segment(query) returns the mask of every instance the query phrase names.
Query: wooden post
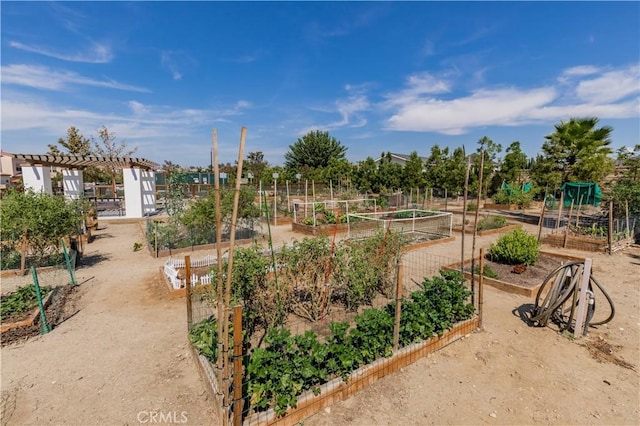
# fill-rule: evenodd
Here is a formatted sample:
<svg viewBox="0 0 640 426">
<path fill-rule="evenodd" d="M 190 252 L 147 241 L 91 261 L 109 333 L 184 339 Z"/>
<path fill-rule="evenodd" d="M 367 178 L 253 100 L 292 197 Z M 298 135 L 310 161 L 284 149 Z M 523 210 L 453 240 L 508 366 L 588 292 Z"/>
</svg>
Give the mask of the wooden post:
<svg viewBox="0 0 640 426">
<path fill-rule="evenodd" d="M 237 175 L 235 187 L 230 233 L 229 249 L 226 280 L 224 302 L 224 315 L 217 320 L 223 322 L 223 331 L 222 336 L 223 342 L 223 379 L 222 383 L 225 407 L 229 407 L 229 401 L 230 397 L 229 392 L 230 369 L 228 356 L 229 358 L 229 311 L 231 295 L 232 270 L 233 266 L 233 258 L 235 246 L 235 239 L 240 191 L 240 184 L 242 173 L 244 152 L 247 128 L 242 126 L 241 133 L 237 166 Z"/>
<path fill-rule="evenodd" d="M 184 257 L 185 267 L 185 285 L 186 301 L 187 315 L 187 319 L 188 331 L 193 323 L 192 301 L 191 296 L 191 267 L 190 256 L 188 255 Z"/>
<path fill-rule="evenodd" d="M 393 341 L 394 341 L 393 346 L 394 351 L 397 351 L 399 347 L 400 321 L 401 319 L 401 309 L 402 293 L 403 289 L 402 285 L 403 275 L 403 264 L 398 264 L 396 268 L 397 272 L 396 293 L 395 319 Z"/>
<path fill-rule="evenodd" d="M 609 254 L 611 255 L 613 252 L 612 248 L 613 240 L 613 201 L 610 201 L 609 204 L 608 225 L 608 242 Z"/>
<path fill-rule="evenodd" d="M 307 217 L 307 213 L 308 195 L 308 179 L 305 179 L 305 203 L 304 216 L 305 220 Z"/>
<path fill-rule="evenodd" d="M 580 198 L 576 214 L 576 228 L 580 227 L 579 226 L 579 222 L 581 207 L 584 195 L 583 193 Z"/>
<path fill-rule="evenodd" d="M 447 190 L 445 187 L 444 192 L 445 200 L 445 204 L 444 211 L 447 211 L 448 209 L 448 197 Z"/>
<path fill-rule="evenodd" d="M 585 325 L 587 310 L 587 294 L 591 275 L 592 259 L 587 257 L 584 262 L 584 267 L 582 271 L 582 275 L 579 289 L 580 291 L 577 304 L 578 308 L 575 320 L 574 337 L 580 337 L 587 334 L 587 328 L 584 327 Z M 578 291 L 577 287 L 574 291 Z"/>
<path fill-rule="evenodd" d="M 628 201 L 629 200 L 625 201 L 625 206 L 626 226 L 626 238 L 628 238 L 631 236 L 631 232 L 629 220 L 629 210 Z"/>
<path fill-rule="evenodd" d="M 538 227 L 537 241 L 539 242 L 540 241 L 543 224 L 544 220 L 546 205 L 545 201 L 543 201 L 542 204 L 542 208 L 539 220 Z M 544 199 L 546 200 L 546 193 Z"/>
<path fill-rule="evenodd" d="M 330 200 L 333 201 L 333 190 L 332 181 L 330 178 Z"/>
<path fill-rule="evenodd" d="M 238 305 L 233 308 L 233 336 L 234 340 L 233 355 L 233 369 L 234 373 L 233 380 L 234 384 L 233 399 L 233 422 L 234 426 L 242 426 L 242 409 L 243 405 L 242 390 L 243 373 L 242 352 L 243 344 L 242 333 L 243 335 L 242 324 L 242 306 Z"/>
<path fill-rule="evenodd" d="M 568 240 L 568 236 L 570 225 L 571 218 L 574 204 L 574 200 L 572 199 L 568 218 L 567 223 L 565 227 L 565 231 L 563 244 L 563 248 L 566 248 Z"/>
<path fill-rule="evenodd" d="M 291 212 L 290 193 L 289 186 L 289 182 L 290 181 L 286 180 L 286 186 L 287 200 L 287 204 L 288 212 Z"/>
<path fill-rule="evenodd" d="M 479 272 L 478 289 L 478 310 L 479 324 L 479 328 L 482 329 L 483 323 L 483 287 L 484 275 L 485 253 L 485 248 L 480 248 Z"/>
<path fill-rule="evenodd" d="M 561 195 L 559 209 L 558 213 L 558 217 L 556 225 L 556 230 L 558 230 L 561 220 L 562 213 L 564 201 L 564 194 L 562 191 Z"/>
<path fill-rule="evenodd" d="M 313 201 L 315 204 L 316 200 L 315 185 L 315 180 L 312 180 L 312 195 Z"/>
<path fill-rule="evenodd" d="M 480 207 L 482 189 L 483 181 L 484 157 L 484 152 L 482 149 L 480 153 L 481 157 L 481 161 L 479 175 L 477 200 L 474 221 L 472 244 L 471 269 L 471 280 L 472 302 L 473 303 L 475 296 L 475 274 L 472 272 L 475 268 L 475 252 L 476 244 L 477 228 L 478 218 Z"/>
<path fill-rule="evenodd" d="M 216 363 L 219 383 L 223 382 L 220 374 L 223 370 L 224 365 L 223 350 L 223 321 L 221 320 L 224 316 L 225 310 L 223 300 L 222 252 L 221 241 L 222 230 L 221 207 L 220 179 L 217 129 L 212 129 L 212 135 L 214 171 L 214 190 L 215 212 L 216 242 L 216 247 L 217 277 L 216 284 L 217 330 L 217 358 Z M 260 188 L 262 188 L 262 181 L 260 180 Z M 262 200 L 262 195 L 259 199 Z"/>
<path fill-rule="evenodd" d="M 467 196 L 468 188 L 469 176 L 471 164 L 471 159 L 470 155 L 467 159 L 467 164 L 465 176 L 464 192 L 463 197 L 463 212 L 462 223 L 461 246 L 461 271 L 464 276 L 464 254 L 465 256 L 464 250 L 466 219 Z"/>
</svg>

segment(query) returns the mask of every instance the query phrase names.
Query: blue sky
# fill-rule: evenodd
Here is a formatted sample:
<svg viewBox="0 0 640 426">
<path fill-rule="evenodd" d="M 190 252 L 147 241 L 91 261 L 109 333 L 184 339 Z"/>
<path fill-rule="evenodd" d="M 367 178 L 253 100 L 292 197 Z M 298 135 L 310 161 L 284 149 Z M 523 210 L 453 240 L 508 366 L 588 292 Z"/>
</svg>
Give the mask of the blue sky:
<svg viewBox="0 0 640 426">
<path fill-rule="evenodd" d="M 135 154 L 160 163 L 167 159 L 182 165 L 206 166 L 210 163 L 211 128 L 217 128 L 222 163 L 236 160 L 241 126 L 248 127 L 246 152 L 262 151 L 270 164 L 282 164 L 289 145 L 310 130 L 326 130 L 348 147 L 347 156 L 353 162 L 387 151 L 428 155 L 432 144 L 476 150 L 478 139 L 485 135 L 505 146 L 518 139 L 529 157 L 538 153 L 545 136 L 553 131 L 553 125 L 574 116 L 594 116 L 613 128 L 613 148 L 640 143 L 640 2 L 391 2 L 1 2 L 1 125 L 2 151 L 41 154 L 73 125 L 85 136 L 94 138 L 102 124 L 139 151 Z"/>
</svg>

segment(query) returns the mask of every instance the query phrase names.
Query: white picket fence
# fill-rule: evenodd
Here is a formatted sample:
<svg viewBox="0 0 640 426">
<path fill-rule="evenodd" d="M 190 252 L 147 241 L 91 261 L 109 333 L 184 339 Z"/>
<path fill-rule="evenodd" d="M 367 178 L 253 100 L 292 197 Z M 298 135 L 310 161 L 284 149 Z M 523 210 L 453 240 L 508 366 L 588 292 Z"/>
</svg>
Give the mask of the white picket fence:
<svg viewBox="0 0 640 426">
<path fill-rule="evenodd" d="M 173 289 L 177 290 L 186 286 L 185 279 L 179 277 L 179 269 L 185 269 L 185 264 L 184 259 L 179 259 L 169 258 L 165 263 L 164 268 L 164 272 L 171 283 Z M 197 260 L 191 260 L 191 267 L 195 268 L 206 267 L 215 264 L 215 257 L 208 255 L 205 258 Z M 211 273 L 200 276 L 194 273 L 191 277 L 191 285 L 207 284 L 211 284 L 213 277 Z"/>
</svg>

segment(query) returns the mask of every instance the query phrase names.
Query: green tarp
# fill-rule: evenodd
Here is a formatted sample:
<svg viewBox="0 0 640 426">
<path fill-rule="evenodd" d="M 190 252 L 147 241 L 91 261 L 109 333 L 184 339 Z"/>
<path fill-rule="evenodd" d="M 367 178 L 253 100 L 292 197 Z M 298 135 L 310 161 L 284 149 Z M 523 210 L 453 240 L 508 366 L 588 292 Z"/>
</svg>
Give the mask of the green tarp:
<svg viewBox="0 0 640 426">
<path fill-rule="evenodd" d="M 570 207 L 573 201 L 574 206 L 581 205 L 588 205 L 599 206 L 602 200 L 602 194 L 599 185 L 596 183 L 572 182 L 565 182 L 561 188 L 564 194 L 564 207 Z"/>
</svg>

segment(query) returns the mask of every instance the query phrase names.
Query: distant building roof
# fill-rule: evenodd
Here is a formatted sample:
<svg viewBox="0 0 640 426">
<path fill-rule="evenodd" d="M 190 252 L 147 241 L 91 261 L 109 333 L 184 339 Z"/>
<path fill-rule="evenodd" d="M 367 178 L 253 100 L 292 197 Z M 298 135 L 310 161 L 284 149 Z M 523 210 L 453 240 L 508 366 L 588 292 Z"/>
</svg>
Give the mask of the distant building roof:
<svg viewBox="0 0 640 426">
<path fill-rule="evenodd" d="M 398 161 L 403 162 L 407 162 L 409 159 L 411 155 L 409 154 L 392 153 L 388 153 L 392 158 Z M 375 159 L 375 162 L 379 162 L 385 157 L 386 157 L 387 153 L 384 154 L 384 155 Z M 427 161 L 428 157 L 420 156 L 419 157 L 423 162 Z"/>
</svg>

